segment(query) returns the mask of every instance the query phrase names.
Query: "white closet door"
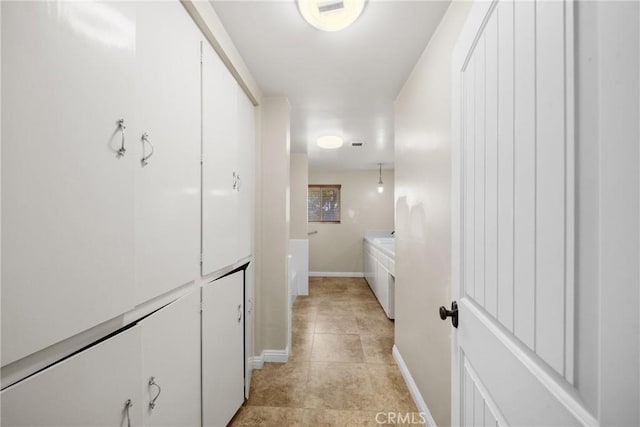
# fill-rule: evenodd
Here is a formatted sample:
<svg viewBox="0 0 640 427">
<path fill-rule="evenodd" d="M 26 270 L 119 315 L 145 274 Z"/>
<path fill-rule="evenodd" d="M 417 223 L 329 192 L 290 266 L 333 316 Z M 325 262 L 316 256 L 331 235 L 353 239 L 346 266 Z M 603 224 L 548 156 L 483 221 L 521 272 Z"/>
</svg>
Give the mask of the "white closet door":
<svg viewBox="0 0 640 427">
<path fill-rule="evenodd" d="M 138 304 L 195 279 L 198 275 L 199 254 L 200 210 L 199 190 L 200 184 L 200 33 L 180 2 L 140 2 L 137 25 L 136 82 L 136 123 L 131 136 L 132 144 L 131 154 L 135 161 L 136 196 L 135 201 L 136 287 Z M 142 137 L 146 132 L 150 145 L 143 142 Z M 142 158 L 149 155 L 147 165 L 142 164 Z"/>
<path fill-rule="evenodd" d="M 236 85 L 238 101 L 238 168 L 240 176 L 240 185 L 238 189 L 239 202 L 237 211 L 238 219 L 237 240 L 238 238 L 238 257 L 242 258 L 252 254 L 252 238 L 254 227 L 253 221 L 254 203 L 254 176 L 255 162 L 254 158 L 255 146 L 255 113 L 254 106 L 240 87 Z"/>
<path fill-rule="evenodd" d="M 133 109 L 136 42 L 136 6 L 131 2 L 2 2 L 2 348 L 2 363 L 7 364 L 114 317 L 134 306 L 134 196 L 135 136 L 126 131 L 125 156 L 116 156 L 124 137 L 117 123 L 122 118 L 126 127 L 135 122 Z"/>
<path fill-rule="evenodd" d="M 197 426 L 201 425 L 200 396 L 200 294 L 199 289 L 176 301 L 145 319 L 141 322 L 142 342 L 142 373 L 143 399 L 142 404 L 144 426 Z M 154 408 L 150 407 L 150 402 L 154 402 Z M 149 384 L 152 377 L 154 384 Z"/>
<path fill-rule="evenodd" d="M 238 192 L 236 188 L 238 142 L 237 115 L 237 84 L 218 56 L 208 43 L 203 43 L 202 84 L 202 155 L 203 159 L 202 174 L 202 274 L 206 275 L 234 263 L 238 258 Z"/>
<path fill-rule="evenodd" d="M 215 427 L 226 425 L 244 402 L 244 371 L 243 272 L 239 272 L 215 281 L 202 288 L 202 377 L 203 425 Z"/>
<path fill-rule="evenodd" d="M 5 427 L 22 426 L 39 427 L 62 426 L 95 427 L 112 426 L 127 426 L 127 412 L 124 404 L 129 398 L 134 405 L 128 410 L 132 427 L 141 425 L 141 412 L 142 402 L 139 382 L 140 374 L 140 331 L 137 326 L 111 338 L 29 378 L 3 391 L 0 395 L 2 404 L 1 413 L 2 417 L 1 424 Z"/>
</svg>

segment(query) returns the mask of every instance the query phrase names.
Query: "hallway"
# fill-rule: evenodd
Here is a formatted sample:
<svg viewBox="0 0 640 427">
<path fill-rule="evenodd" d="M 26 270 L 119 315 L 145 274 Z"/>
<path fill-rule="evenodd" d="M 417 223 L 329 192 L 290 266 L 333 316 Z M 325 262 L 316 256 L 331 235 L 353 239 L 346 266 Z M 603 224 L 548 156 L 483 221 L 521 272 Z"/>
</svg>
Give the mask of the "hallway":
<svg viewBox="0 0 640 427">
<path fill-rule="evenodd" d="M 360 278 L 310 278 L 310 296 L 297 298 L 293 312 L 292 353 L 287 364 L 266 363 L 262 369 L 253 372 L 250 396 L 232 422 L 232 426 L 339 426 L 352 425 L 377 426 L 376 418 L 385 425 L 393 425 L 393 414 L 409 414 L 409 421 L 418 422 L 420 417 L 392 355 L 394 336 L 394 322 L 388 319 L 364 280 Z"/>
</svg>

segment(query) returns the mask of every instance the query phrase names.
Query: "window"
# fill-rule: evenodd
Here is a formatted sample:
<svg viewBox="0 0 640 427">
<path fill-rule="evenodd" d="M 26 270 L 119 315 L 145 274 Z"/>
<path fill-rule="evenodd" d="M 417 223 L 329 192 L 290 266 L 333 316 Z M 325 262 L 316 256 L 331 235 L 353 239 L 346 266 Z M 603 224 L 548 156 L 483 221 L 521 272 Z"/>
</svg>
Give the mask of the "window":
<svg viewBox="0 0 640 427">
<path fill-rule="evenodd" d="M 341 185 L 308 185 L 308 222 L 340 223 L 340 195 Z"/>
</svg>

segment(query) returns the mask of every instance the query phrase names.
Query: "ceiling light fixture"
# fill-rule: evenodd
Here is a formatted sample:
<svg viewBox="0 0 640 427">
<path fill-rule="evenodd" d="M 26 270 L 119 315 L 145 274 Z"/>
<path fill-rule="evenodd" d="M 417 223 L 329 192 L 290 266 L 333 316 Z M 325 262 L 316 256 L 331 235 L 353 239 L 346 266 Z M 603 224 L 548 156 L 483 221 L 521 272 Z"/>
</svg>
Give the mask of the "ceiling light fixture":
<svg viewBox="0 0 640 427">
<path fill-rule="evenodd" d="M 364 8 L 365 0 L 297 0 L 299 11 L 307 22 L 318 29 L 331 32 L 341 30 L 352 24 L 360 15 Z"/>
<path fill-rule="evenodd" d="M 342 138 L 338 136 L 323 136 L 317 139 L 317 145 L 324 149 L 336 149 L 342 146 L 344 142 Z"/>
<path fill-rule="evenodd" d="M 381 173 L 381 169 L 382 163 L 379 163 L 379 175 L 378 188 L 378 192 L 381 193 L 384 191 L 384 188 Z"/>
</svg>

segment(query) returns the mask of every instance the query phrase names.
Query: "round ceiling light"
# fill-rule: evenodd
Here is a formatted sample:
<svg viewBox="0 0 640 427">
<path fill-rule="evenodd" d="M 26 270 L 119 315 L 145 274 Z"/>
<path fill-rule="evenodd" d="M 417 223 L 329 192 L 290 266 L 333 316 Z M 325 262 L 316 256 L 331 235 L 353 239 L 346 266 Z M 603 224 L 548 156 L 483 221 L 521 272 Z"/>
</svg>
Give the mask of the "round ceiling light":
<svg viewBox="0 0 640 427">
<path fill-rule="evenodd" d="M 344 141 L 341 137 L 337 136 L 324 136 L 317 139 L 317 145 L 322 148 L 327 149 L 336 149 L 342 146 Z"/>
<path fill-rule="evenodd" d="M 360 15 L 364 8 L 365 0 L 297 0 L 298 6 L 301 13 L 305 20 L 313 26 L 321 30 L 330 32 L 342 30 L 352 24 Z"/>
</svg>

